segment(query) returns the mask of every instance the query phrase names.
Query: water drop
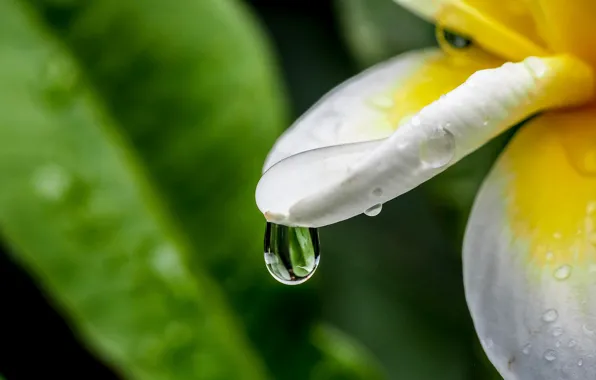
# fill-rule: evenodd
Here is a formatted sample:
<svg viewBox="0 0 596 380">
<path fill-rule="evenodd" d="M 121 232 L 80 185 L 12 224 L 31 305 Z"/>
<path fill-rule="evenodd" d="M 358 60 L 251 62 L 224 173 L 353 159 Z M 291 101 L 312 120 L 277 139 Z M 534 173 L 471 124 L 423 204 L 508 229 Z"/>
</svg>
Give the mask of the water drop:
<svg viewBox="0 0 596 380">
<path fill-rule="evenodd" d="M 551 362 L 557 359 L 557 353 L 555 350 L 549 349 L 545 351 L 544 356 L 544 357 L 547 361 Z"/>
<path fill-rule="evenodd" d="M 563 328 L 559 327 L 554 327 L 552 331 L 552 335 L 555 337 L 558 337 L 562 335 L 563 333 Z"/>
<path fill-rule="evenodd" d="M 383 190 L 380 188 L 375 188 L 372 192 L 373 195 L 379 197 L 383 195 Z"/>
<path fill-rule="evenodd" d="M 52 106 L 56 107 L 66 105 L 73 97 L 73 93 L 79 82 L 79 77 L 73 62 L 68 59 L 61 53 L 56 53 L 56 57 L 50 57 L 45 63 L 40 81 L 42 88 L 44 99 Z"/>
<path fill-rule="evenodd" d="M 550 251 L 546 253 L 546 260 L 548 261 L 552 261 L 554 258 L 554 253 L 551 251 Z"/>
<path fill-rule="evenodd" d="M 573 268 L 569 265 L 563 265 L 556 269 L 554 273 L 554 277 L 558 280 L 562 281 L 565 280 L 570 277 L 572 269 Z"/>
<path fill-rule="evenodd" d="M 558 312 L 554 309 L 548 309 L 542 316 L 543 321 L 548 322 L 546 323 L 551 323 L 557 320 L 558 318 Z"/>
<path fill-rule="evenodd" d="M 303 283 L 313 275 L 319 263 L 320 255 L 318 231 L 316 228 L 296 227 L 290 227 L 271 223 L 267 223 L 265 235 L 265 251 L 264 255 L 266 266 L 271 275 L 278 281 L 287 285 L 295 285 Z"/>
<path fill-rule="evenodd" d="M 440 168 L 445 166 L 451 162 L 455 155 L 455 138 L 453 134 L 446 129 L 440 127 L 433 130 L 425 141 L 420 145 L 420 157 L 422 162 L 429 167 L 434 168 Z"/>
<path fill-rule="evenodd" d="M 485 341 L 484 342 L 485 345 L 487 349 L 491 349 L 494 345 L 494 344 L 493 340 L 489 338 Z"/>
<path fill-rule="evenodd" d="M 380 214 L 382 210 L 382 204 L 377 204 L 373 206 L 364 211 L 364 214 L 370 217 L 372 217 L 376 216 Z"/>
<path fill-rule="evenodd" d="M 588 324 L 584 324 L 582 327 L 583 333 L 590 336 L 594 335 L 596 331 L 594 327 L 593 326 Z"/>
<path fill-rule="evenodd" d="M 580 358 L 577 363 L 577 365 L 581 367 L 583 364 L 583 359 Z"/>
<path fill-rule="evenodd" d="M 557 341 L 555 345 L 558 349 L 561 345 L 561 341 Z"/>
<path fill-rule="evenodd" d="M 54 164 L 48 164 L 39 168 L 34 172 L 32 181 L 34 189 L 39 195 L 48 200 L 56 201 L 62 198 L 71 185 L 72 179 L 68 172 L 61 166 Z"/>
<path fill-rule="evenodd" d="M 577 342 L 576 341 L 572 339 L 572 341 L 571 339 L 568 343 L 568 347 L 571 348 L 575 347 L 577 344 Z"/>
<path fill-rule="evenodd" d="M 530 355 L 529 354 L 531 350 L 532 345 L 529 343 L 525 345 L 522 349 L 522 353 L 526 355 Z"/>
</svg>

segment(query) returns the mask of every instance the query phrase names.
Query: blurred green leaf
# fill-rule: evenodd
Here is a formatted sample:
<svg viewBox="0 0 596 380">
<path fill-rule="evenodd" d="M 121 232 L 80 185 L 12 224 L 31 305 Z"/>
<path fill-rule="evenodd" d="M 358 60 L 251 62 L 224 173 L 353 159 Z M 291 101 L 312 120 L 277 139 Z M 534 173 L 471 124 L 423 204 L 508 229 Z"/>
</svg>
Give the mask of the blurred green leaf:
<svg viewBox="0 0 596 380">
<path fill-rule="evenodd" d="M 312 331 L 312 339 L 315 344 L 325 355 L 326 361 L 321 362 L 315 371 L 312 377 L 315 380 L 326 380 L 340 378 L 375 380 L 387 379 L 387 375 L 383 373 L 381 365 L 368 349 L 355 340 L 336 328 L 327 324 L 318 324 Z"/>
<path fill-rule="evenodd" d="M 0 176 L 7 179 L 0 190 L 0 226 L 17 259 L 32 272 L 55 299 L 87 343 L 126 376 L 147 379 L 199 379 L 265 378 L 265 370 L 212 278 L 216 277 L 235 300 L 269 286 L 262 260 L 262 218 L 254 207 L 253 192 L 264 155 L 277 133 L 283 117 L 282 98 L 272 75 L 272 64 L 257 28 L 235 1 L 212 0 L 167 2 L 148 0 L 141 3 L 116 0 L 95 1 L 59 0 L 0 1 L 0 93 L 5 107 L 0 115 Z M 258 314 L 259 299 L 237 301 L 234 306 L 242 312 Z M 257 260 L 262 271 L 253 284 Z"/>
<path fill-rule="evenodd" d="M 434 26 L 418 18 L 411 13 L 397 5 L 394 0 L 336 0 L 336 4 L 340 18 L 343 33 L 350 48 L 362 66 L 366 67 L 406 51 L 430 46 L 435 44 Z"/>
</svg>

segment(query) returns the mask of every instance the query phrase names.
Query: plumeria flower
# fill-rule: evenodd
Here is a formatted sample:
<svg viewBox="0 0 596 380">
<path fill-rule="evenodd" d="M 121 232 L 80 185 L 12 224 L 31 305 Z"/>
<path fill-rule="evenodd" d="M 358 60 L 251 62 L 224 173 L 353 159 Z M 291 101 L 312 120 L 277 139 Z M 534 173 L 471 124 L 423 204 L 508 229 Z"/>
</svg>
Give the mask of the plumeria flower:
<svg viewBox="0 0 596 380">
<path fill-rule="evenodd" d="M 372 68 L 334 89 L 294 124 L 276 143 L 267 159 L 256 193 L 257 204 L 269 222 L 292 226 L 318 227 L 340 222 L 393 199 L 438 174 L 512 126 L 526 121 L 498 160 L 478 193 L 467 227 L 463 250 L 464 276 L 467 302 L 484 349 L 503 378 L 529 380 L 596 379 L 596 109 L 593 74 L 596 67 L 596 0 L 396 0 L 405 7 L 437 24 L 440 48 L 406 53 Z"/>
</svg>

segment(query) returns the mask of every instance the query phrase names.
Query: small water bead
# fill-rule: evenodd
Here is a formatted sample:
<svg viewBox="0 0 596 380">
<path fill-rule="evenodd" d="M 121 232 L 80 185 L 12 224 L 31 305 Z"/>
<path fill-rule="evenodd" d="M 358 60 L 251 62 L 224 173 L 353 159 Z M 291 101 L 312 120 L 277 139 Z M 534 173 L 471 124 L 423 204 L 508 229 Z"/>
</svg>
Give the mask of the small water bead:
<svg viewBox="0 0 596 380">
<path fill-rule="evenodd" d="M 593 336 L 595 334 L 596 330 L 592 325 L 588 324 L 583 324 L 582 327 L 583 333 L 589 336 Z"/>
<path fill-rule="evenodd" d="M 580 358 L 577 363 L 577 365 L 581 367 L 583 364 L 583 359 Z"/>
<path fill-rule="evenodd" d="M 551 362 L 557 359 L 557 353 L 556 351 L 552 349 L 547 349 L 544 354 L 544 358 L 548 361 Z"/>
<path fill-rule="evenodd" d="M 267 223 L 265 234 L 264 249 L 264 257 L 267 269 L 276 280 L 287 285 L 295 285 L 303 283 L 313 275 L 319 263 L 320 257 L 320 249 L 318 231 L 316 228 L 297 227 L 290 227 L 271 223 Z"/>
<path fill-rule="evenodd" d="M 561 345 L 561 341 L 557 341 L 555 345 L 558 349 Z"/>
<path fill-rule="evenodd" d="M 555 279 L 562 281 L 565 280 L 570 277 L 572 271 L 572 267 L 569 265 L 562 265 L 554 271 L 554 275 Z"/>
<path fill-rule="evenodd" d="M 372 192 L 373 195 L 379 197 L 383 195 L 383 190 L 380 188 L 375 188 Z"/>
<path fill-rule="evenodd" d="M 529 343 L 525 345 L 522 349 L 522 353 L 526 355 L 529 355 L 531 351 L 532 345 Z"/>
<path fill-rule="evenodd" d="M 546 260 L 548 261 L 552 261 L 554 258 L 554 253 L 551 251 L 550 251 L 546 253 Z"/>
<path fill-rule="evenodd" d="M 569 341 L 567 346 L 570 348 L 572 348 L 576 346 L 577 344 L 577 342 L 576 341 L 572 339 L 572 340 Z"/>
<path fill-rule="evenodd" d="M 558 312 L 554 309 L 547 309 L 542 316 L 543 321 L 549 323 L 555 322 L 558 318 Z"/>
<path fill-rule="evenodd" d="M 563 328 L 559 327 L 554 327 L 552 331 L 552 335 L 555 337 L 558 337 L 562 335 L 564 331 Z"/>
<path fill-rule="evenodd" d="M 74 63 L 61 52 L 56 52 L 54 56 L 48 58 L 44 65 L 40 82 L 42 86 L 43 94 L 47 102 L 54 107 L 66 105 L 73 97 L 74 92 L 79 84 L 79 76 Z"/>
<path fill-rule="evenodd" d="M 364 211 L 364 214 L 370 217 L 372 217 L 376 216 L 380 214 L 382 210 L 382 204 L 377 204 L 373 206 Z"/>
<path fill-rule="evenodd" d="M 427 166 L 435 169 L 443 167 L 449 164 L 453 159 L 455 155 L 456 144 L 454 135 L 445 128 L 440 127 L 432 130 L 425 141 L 421 144 L 419 153 L 421 161 Z"/>
<path fill-rule="evenodd" d="M 63 167 L 56 164 L 48 164 L 41 167 L 34 172 L 32 181 L 35 191 L 44 198 L 51 201 L 56 201 L 62 198 L 72 184 L 72 177 Z"/>
</svg>

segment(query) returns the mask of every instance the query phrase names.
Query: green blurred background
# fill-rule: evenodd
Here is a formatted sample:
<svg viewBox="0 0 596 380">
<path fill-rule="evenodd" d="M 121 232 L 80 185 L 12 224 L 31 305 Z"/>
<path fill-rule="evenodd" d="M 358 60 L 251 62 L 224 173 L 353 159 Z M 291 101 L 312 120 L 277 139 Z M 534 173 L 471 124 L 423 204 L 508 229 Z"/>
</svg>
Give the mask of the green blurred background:
<svg viewBox="0 0 596 380">
<path fill-rule="evenodd" d="M 254 203 L 254 191 L 266 153 L 282 130 L 330 89 L 372 64 L 408 50 L 434 45 L 434 27 L 398 7 L 392 0 L 182 0 L 169 2 L 162 0 L 0 0 L 0 96 L 4 99 L 0 121 L 0 227 L 3 241 L 0 263 L 0 372 L 8 379 L 37 379 L 40 368 L 46 378 L 101 379 L 349 379 L 462 380 L 498 378 L 479 347 L 464 300 L 460 254 L 463 229 L 476 191 L 508 136 L 503 136 L 423 186 L 385 205 L 377 218 L 362 216 L 321 229 L 321 265 L 312 279 L 302 286 L 288 287 L 275 282 L 265 269 L 262 250 L 264 222 Z"/>
</svg>

